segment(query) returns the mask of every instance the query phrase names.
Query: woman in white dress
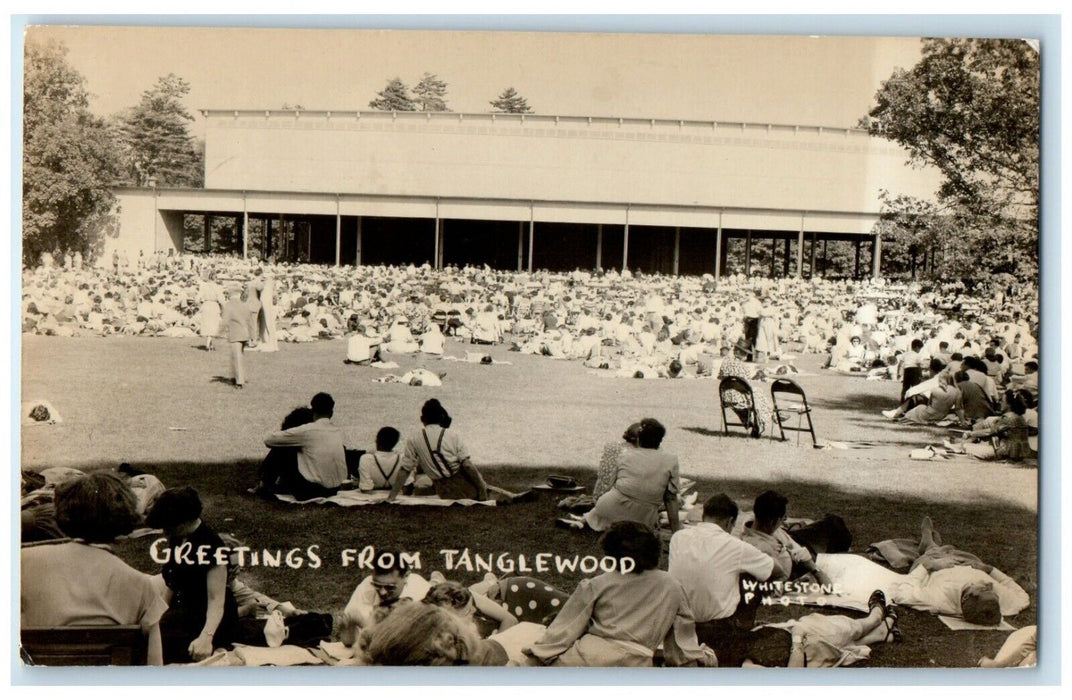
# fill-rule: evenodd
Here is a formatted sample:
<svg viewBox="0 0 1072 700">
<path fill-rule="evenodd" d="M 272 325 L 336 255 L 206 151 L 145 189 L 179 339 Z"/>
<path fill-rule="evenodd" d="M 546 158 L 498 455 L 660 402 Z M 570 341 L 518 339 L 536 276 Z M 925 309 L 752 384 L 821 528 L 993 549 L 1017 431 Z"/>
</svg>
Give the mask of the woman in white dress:
<svg viewBox="0 0 1072 700">
<path fill-rule="evenodd" d="M 278 338 L 276 329 L 277 307 L 274 302 L 275 290 L 275 280 L 270 276 L 266 276 L 261 283 L 260 299 L 261 303 L 261 312 L 259 318 L 259 327 L 260 343 L 257 348 L 261 352 L 278 352 Z"/>
<path fill-rule="evenodd" d="M 215 280 L 215 272 L 207 269 L 203 276 L 203 281 L 200 286 L 197 298 L 200 304 L 201 323 L 200 334 L 205 340 L 204 349 L 213 350 L 213 339 L 218 336 L 221 316 L 221 304 L 223 300 L 222 290 Z"/>
</svg>

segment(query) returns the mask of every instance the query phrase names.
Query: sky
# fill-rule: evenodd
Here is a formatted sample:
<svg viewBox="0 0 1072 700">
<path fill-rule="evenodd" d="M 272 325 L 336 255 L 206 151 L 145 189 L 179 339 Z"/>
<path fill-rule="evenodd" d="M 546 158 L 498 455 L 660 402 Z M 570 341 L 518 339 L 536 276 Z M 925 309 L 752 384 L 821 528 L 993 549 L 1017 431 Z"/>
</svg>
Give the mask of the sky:
<svg viewBox="0 0 1072 700">
<path fill-rule="evenodd" d="M 488 102 L 512 85 L 539 114 L 684 119 L 849 127 L 868 111 L 875 92 L 896 67 L 910 68 L 919 57 L 919 39 L 903 38 L 649 34 L 612 34 L 304 29 L 65 26 L 36 26 L 27 28 L 27 42 L 55 38 L 68 46 L 70 63 L 86 77 L 93 111 L 103 116 L 128 108 L 161 76 L 173 72 L 191 83 L 186 105 L 195 115 L 194 136 L 204 133 L 199 109 L 273 109 L 298 104 L 307 109 L 363 110 L 390 78 L 397 76 L 412 87 L 426 71 L 448 82 L 447 104 L 453 112 L 489 112 Z"/>
</svg>

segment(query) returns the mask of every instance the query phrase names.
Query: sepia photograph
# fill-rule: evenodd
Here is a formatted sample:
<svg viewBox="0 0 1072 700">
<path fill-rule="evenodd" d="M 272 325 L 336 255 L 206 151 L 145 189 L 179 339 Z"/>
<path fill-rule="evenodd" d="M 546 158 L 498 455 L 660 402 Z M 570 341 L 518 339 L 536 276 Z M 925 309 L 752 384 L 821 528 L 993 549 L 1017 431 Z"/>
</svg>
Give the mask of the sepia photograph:
<svg viewBox="0 0 1072 700">
<path fill-rule="evenodd" d="M 846 668 L 893 669 L 1033 669 L 1048 647 L 1039 641 L 1040 40 L 1029 37 L 491 31 L 76 24 L 30 24 L 21 38 L 21 221 L 20 301 L 21 393 L 18 659 L 25 667 L 87 666 L 222 667 L 521 666 L 527 683 L 554 667 L 704 667 L 711 684 L 729 682 L 721 668 Z M 362 683 L 360 668 L 330 682 Z"/>
</svg>

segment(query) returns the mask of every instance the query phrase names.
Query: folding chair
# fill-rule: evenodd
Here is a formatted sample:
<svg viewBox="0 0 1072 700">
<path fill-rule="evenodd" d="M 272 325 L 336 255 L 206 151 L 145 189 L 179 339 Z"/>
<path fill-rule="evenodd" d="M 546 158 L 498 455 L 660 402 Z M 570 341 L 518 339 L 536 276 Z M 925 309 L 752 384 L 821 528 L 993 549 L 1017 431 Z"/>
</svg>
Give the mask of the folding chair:
<svg viewBox="0 0 1072 700">
<path fill-rule="evenodd" d="M 128 626 L 82 626 L 43 628 L 22 628 L 21 633 L 21 655 L 24 662 L 33 665 L 56 666 L 71 666 L 100 665 L 121 666 L 145 665 L 147 658 L 147 637 L 138 625 Z"/>
<path fill-rule="evenodd" d="M 747 433 L 753 437 L 758 437 L 758 416 L 756 411 L 754 397 L 752 389 L 746 381 L 737 377 L 726 377 L 719 382 L 719 395 L 723 429 L 723 435 L 729 435 L 728 427 L 732 425 L 744 428 Z M 734 391 L 745 397 L 747 406 L 745 420 L 741 420 L 734 406 L 727 403 L 726 395 L 729 391 Z M 735 420 L 731 421 L 727 418 L 727 407 Z"/>
<path fill-rule="evenodd" d="M 792 379 L 778 378 L 771 384 L 771 395 L 773 406 L 782 441 L 786 440 L 785 431 L 798 432 L 797 445 L 799 445 L 801 432 L 810 432 L 813 442 L 813 447 L 819 448 L 816 437 L 811 417 L 811 409 L 807 401 L 804 390 Z M 795 413 L 798 419 L 796 427 L 787 427 L 783 420 Z M 784 403 L 780 406 L 778 402 L 778 394 L 794 396 L 791 403 Z M 807 420 L 807 428 L 803 427 L 804 418 Z"/>
</svg>

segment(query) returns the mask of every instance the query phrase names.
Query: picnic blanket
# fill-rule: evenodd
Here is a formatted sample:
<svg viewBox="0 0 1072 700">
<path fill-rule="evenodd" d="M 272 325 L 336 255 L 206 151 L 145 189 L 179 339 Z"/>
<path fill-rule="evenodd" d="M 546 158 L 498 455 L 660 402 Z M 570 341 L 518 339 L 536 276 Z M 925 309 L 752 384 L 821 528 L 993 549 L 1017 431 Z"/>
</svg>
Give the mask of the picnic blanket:
<svg viewBox="0 0 1072 700">
<path fill-rule="evenodd" d="M 1003 619 L 999 625 L 981 625 L 968 622 L 962 618 L 939 614 L 938 619 L 950 629 L 955 631 L 972 630 L 987 630 L 1014 631 L 1016 628 Z"/>
<path fill-rule="evenodd" d="M 891 601 L 894 586 L 904 580 L 906 576 L 890 570 L 860 555 L 843 553 L 835 554 L 819 553 L 816 558 L 816 565 L 836 584 L 834 593 L 812 592 L 790 595 L 794 603 L 803 598 L 803 604 L 843 608 L 863 612 L 868 611 L 868 600 L 872 592 L 877 589 L 882 590 Z"/>
<path fill-rule="evenodd" d="M 276 498 L 286 503 L 299 504 L 311 503 L 322 504 L 330 503 L 344 507 L 373 505 L 386 502 L 389 494 L 386 490 L 367 493 L 356 490 L 339 491 L 335 496 L 316 498 L 305 501 L 298 501 L 290 494 L 276 494 Z M 397 505 L 410 506 L 448 506 L 455 505 L 470 506 L 474 505 L 495 506 L 495 500 L 480 501 L 472 499 L 442 499 L 437 496 L 411 496 L 399 495 L 393 503 Z"/>
</svg>

